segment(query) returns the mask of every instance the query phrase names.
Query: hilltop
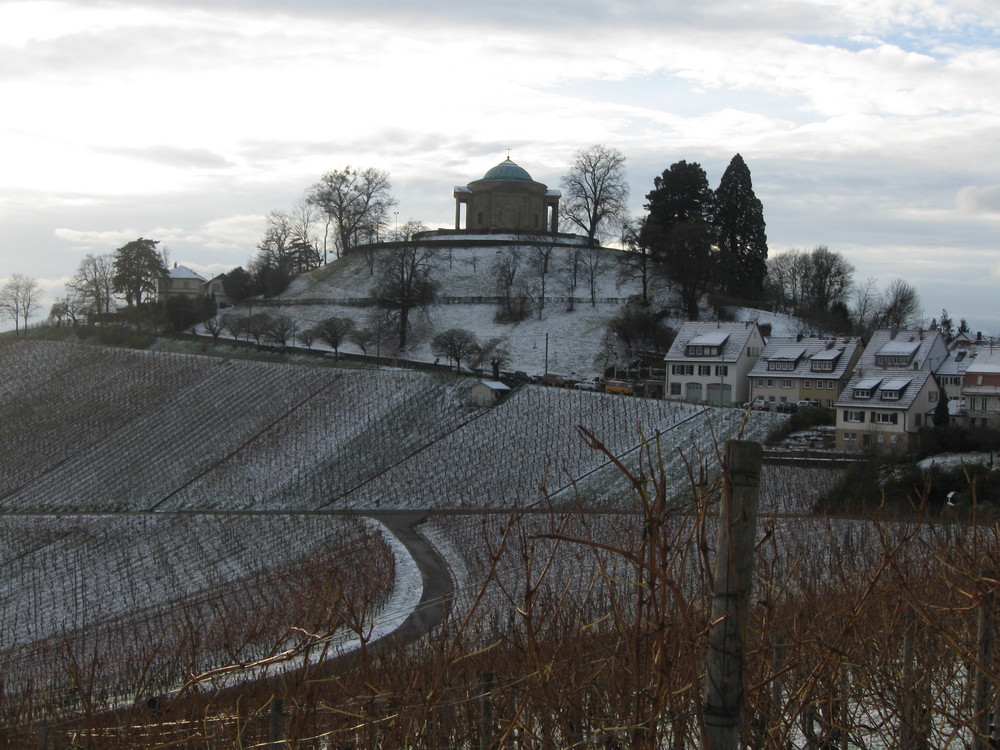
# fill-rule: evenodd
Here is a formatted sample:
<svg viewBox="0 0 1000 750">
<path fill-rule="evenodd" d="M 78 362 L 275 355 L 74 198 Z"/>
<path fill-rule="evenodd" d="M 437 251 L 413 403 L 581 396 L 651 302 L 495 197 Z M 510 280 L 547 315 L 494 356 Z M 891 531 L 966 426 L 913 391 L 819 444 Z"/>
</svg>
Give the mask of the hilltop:
<svg viewBox="0 0 1000 750">
<path fill-rule="evenodd" d="M 602 341 L 608 321 L 621 313 L 630 300 L 635 300 L 641 291 L 638 281 L 621 274 L 622 251 L 599 247 L 593 303 L 588 282 L 581 277 L 571 303 L 562 273 L 572 252 L 581 246 L 570 243 L 554 248 L 544 305 L 540 310 L 538 284 L 531 288 L 535 312 L 518 323 L 497 323 L 496 285 L 490 269 L 499 254 L 519 242 L 512 234 L 507 245 L 480 245 L 472 235 L 453 237 L 448 248 L 437 248 L 432 278 L 439 284 L 438 302 L 414 318 L 412 342 L 402 354 L 409 359 L 431 362 L 436 359 L 429 345 L 434 334 L 455 327 L 473 331 L 481 343 L 495 339 L 508 350 L 511 358 L 506 368 L 540 375 L 547 370 L 582 379 L 603 373 L 605 366 L 615 364 L 614 356 L 603 351 Z M 280 296 L 265 302 L 271 313 L 291 316 L 301 329 L 333 315 L 350 318 L 360 326 L 371 326 L 375 309 L 370 299 L 377 271 L 373 270 L 384 250 L 348 254 L 317 270 L 297 277 Z M 771 323 L 773 335 L 795 335 L 802 323 L 790 316 L 759 310 L 738 308 L 728 311 L 736 319 Z M 649 289 L 654 309 L 668 309 L 665 322 L 676 329 L 684 320 L 676 311 L 670 291 L 657 281 Z M 353 344 L 344 344 L 343 351 L 360 352 Z M 384 347 L 382 355 L 394 353 Z"/>
</svg>

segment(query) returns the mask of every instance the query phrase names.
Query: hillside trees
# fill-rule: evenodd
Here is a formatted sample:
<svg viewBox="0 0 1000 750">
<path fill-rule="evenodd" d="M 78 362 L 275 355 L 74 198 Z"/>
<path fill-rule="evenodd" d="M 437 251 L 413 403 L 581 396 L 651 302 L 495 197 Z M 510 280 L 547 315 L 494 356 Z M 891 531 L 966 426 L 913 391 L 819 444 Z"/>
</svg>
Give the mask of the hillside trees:
<svg viewBox="0 0 1000 750">
<path fill-rule="evenodd" d="M 586 235 L 589 245 L 599 244 L 602 237 L 616 221 L 620 221 L 627 211 L 629 191 L 625 168 L 625 157 L 619 150 L 598 145 L 576 151 L 570 169 L 561 182 L 564 198 L 562 213 L 563 218 Z"/>
<path fill-rule="evenodd" d="M 618 277 L 620 281 L 638 281 L 640 288 L 639 303 L 644 306 L 649 305 L 649 291 L 650 283 L 656 270 L 651 247 L 647 244 L 640 241 L 642 233 L 642 223 L 630 216 L 622 222 L 620 229 L 620 241 L 624 252 L 619 258 Z"/>
<path fill-rule="evenodd" d="M 767 278 L 765 284 L 765 293 L 772 307 L 778 311 L 801 316 L 829 330 L 838 330 L 850 327 L 848 304 L 852 295 L 854 266 L 841 254 L 821 245 L 810 251 L 791 249 L 767 260 Z"/>
<path fill-rule="evenodd" d="M 500 306 L 495 316 L 496 322 L 517 322 L 526 318 L 531 313 L 531 304 L 526 287 L 521 276 L 523 255 L 516 245 L 498 251 L 490 270 L 497 294 L 500 298 Z"/>
<path fill-rule="evenodd" d="M 624 353 L 629 360 L 640 358 L 650 359 L 659 363 L 670 347 L 676 335 L 676 331 L 664 323 L 664 313 L 657 313 L 647 307 L 629 305 L 621 313 L 608 321 L 606 328 L 607 340 L 605 346 Z"/>
<path fill-rule="evenodd" d="M 273 211 L 268 215 L 264 237 L 257 244 L 257 253 L 250 265 L 256 291 L 270 297 L 281 294 L 295 276 L 317 268 L 320 264 L 321 258 L 310 233 L 310 213 L 307 207 L 301 209 L 297 215 L 291 215 L 281 211 Z"/>
<path fill-rule="evenodd" d="M 438 285 L 432 278 L 436 263 L 436 256 L 433 250 L 414 241 L 413 236 L 420 225 L 416 222 L 408 222 L 408 230 L 399 244 L 381 251 L 378 259 L 379 275 L 371 293 L 378 307 L 388 312 L 395 330 L 399 350 L 405 349 L 411 325 L 411 316 L 414 311 L 424 309 L 432 303 L 436 297 Z"/>
<path fill-rule="evenodd" d="M 338 356 L 340 346 L 351 337 L 356 327 L 355 323 L 351 318 L 333 316 L 322 320 L 314 326 L 313 331 L 316 337 L 331 347 Z"/>
<path fill-rule="evenodd" d="M 544 309 L 547 291 L 548 280 L 554 268 L 554 261 L 555 247 L 550 244 L 534 242 L 536 243 L 528 243 L 527 252 L 527 267 L 535 283 L 536 294 L 534 295 L 537 301 L 536 307 L 539 319 L 541 319 Z"/>
<path fill-rule="evenodd" d="M 672 165 L 654 180 L 654 188 L 646 197 L 648 214 L 642 228 L 640 240 L 649 250 L 664 274 L 676 287 L 684 310 L 690 320 L 697 320 L 699 316 L 699 302 L 703 294 L 711 289 L 717 278 L 717 259 L 715 251 L 716 231 L 714 223 L 714 195 L 708 184 L 707 177 L 700 164 L 682 161 Z"/>
<path fill-rule="evenodd" d="M 162 257 L 156 247 L 160 242 L 140 237 L 118 248 L 114 253 L 112 283 L 115 292 L 123 295 L 128 308 L 140 307 L 144 302 L 152 300 L 156 295 L 159 278 L 168 272 Z"/>
<path fill-rule="evenodd" d="M 878 328 L 908 328 L 918 325 L 921 314 L 921 308 L 917 291 L 912 285 L 899 277 L 890 282 L 883 295 L 878 324 Z"/>
<path fill-rule="evenodd" d="M 460 369 L 461 362 L 479 350 L 478 342 L 475 334 L 467 329 L 451 328 L 434 336 L 431 342 L 432 353 L 455 362 L 456 372 Z"/>
<path fill-rule="evenodd" d="M 326 172 L 307 192 L 307 201 L 321 211 L 326 222 L 334 228 L 335 245 L 338 257 L 362 242 L 374 241 L 387 222 L 389 209 L 397 204 L 390 194 L 391 186 L 388 173 L 373 168 L 357 169 L 348 166 L 343 169 Z"/>
<path fill-rule="evenodd" d="M 226 294 L 234 303 L 238 304 L 255 295 L 256 293 L 256 285 L 253 276 L 241 266 L 238 266 L 224 275 L 222 279 L 223 288 Z"/>
<path fill-rule="evenodd" d="M 767 269 L 766 264 L 768 250 L 762 204 L 753 191 L 750 171 L 740 154 L 735 154 L 727 168 L 715 193 L 715 222 L 718 234 L 720 282 L 725 292 L 732 297 L 754 300 L 759 299 Z"/>
<path fill-rule="evenodd" d="M 13 274 L 0 289 L 0 309 L 15 322 L 15 333 L 22 327 L 26 329 L 30 318 L 37 312 L 40 302 L 40 287 L 38 281 L 20 274 Z"/>
</svg>

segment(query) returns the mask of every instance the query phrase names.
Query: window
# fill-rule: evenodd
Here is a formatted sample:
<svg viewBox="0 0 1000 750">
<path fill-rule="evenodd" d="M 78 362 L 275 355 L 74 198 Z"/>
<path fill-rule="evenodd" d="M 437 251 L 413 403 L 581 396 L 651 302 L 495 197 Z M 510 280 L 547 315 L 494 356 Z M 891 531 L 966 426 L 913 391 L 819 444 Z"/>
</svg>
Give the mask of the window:
<svg viewBox="0 0 1000 750">
<path fill-rule="evenodd" d="M 670 385 L 670 395 L 681 395 L 681 384 L 678 382 L 671 382 Z"/>
<path fill-rule="evenodd" d="M 892 390 L 882 389 L 880 392 L 881 399 L 886 400 L 899 400 L 900 396 L 900 390 Z"/>
<path fill-rule="evenodd" d="M 758 378 L 757 381 L 757 386 L 760 387 L 764 387 L 765 382 L 763 378 Z"/>
<path fill-rule="evenodd" d="M 898 423 L 898 414 L 894 413 L 873 413 L 873 422 L 880 424 L 892 424 L 894 425 Z"/>
<path fill-rule="evenodd" d="M 773 371 L 793 371 L 795 368 L 795 363 L 791 361 L 768 361 L 768 370 Z"/>
<path fill-rule="evenodd" d="M 863 423 L 865 420 L 865 412 L 856 410 L 844 410 L 843 414 L 845 422 L 852 422 Z"/>
<path fill-rule="evenodd" d="M 767 387 L 769 388 L 773 388 L 774 386 L 774 380 L 772 379 L 767 379 Z"/>
<path fill-rule="evenodd" d="M 698 365 L 698 376 L 711 376 L 711 365 Z"/>
<path fill-rule="evenodd" d="M 793 381 L 790 379 L 783 379 L 781 382 L 781 387 L 785 389 L 791 389 L 793 386 Z"/>
<path fill-rule="evenodd" d="M 854 398 L 859 399 L 870 399 L 872 394 L 870 389 L 854 389 Z"/>
<path fill-rule="evenodd" d="M 811 380 L 808 380 L 808 379 L 803 381 L 803 388 L 807 390 L 811 389 Z"/>
<path fill-rule="evenodd" d="M 820 380 L 816 380 L 816 388 L 820 390 L 824 389 L 824 381 Z"/>
<path fill-rule="evenodd" d="M 857 441 L 857 432 L 849 432 L 845 431 L 843 434 L 843 439 L 846 441 Z"/>
<path fill-rule="evenodd" d="M 716 365 L 715 368 L 715 375 L 719 377 L 724 377 L 728 376 L 728 366 L 724 365 Z"/>
<path fill-rule="evenodd" d="M 827 399 L 826 401 L 826 405 L 828 408 L 832 408 L 834 404 L 834 403 L 833 399 Z"/>
<path fill-rule="evenodd" d="M 811 360 L 811 370 L 814 372 L 829 372 L 833 371 L 835 363 L 834 360 L 822 359 L 824 360 Z"/>
<path fill-rule="evenodd" d="M 694 371 L 694 365 L 674 364 L 671 369 L 673 375 L 693 375 Z"/>
<path fill-rule="evenodd" d="M 938 397 L 938 392 L 936 391 L 930 391 L 929 394 L 929 401 L 932 403 L 936 402 Z"/>
</svg>

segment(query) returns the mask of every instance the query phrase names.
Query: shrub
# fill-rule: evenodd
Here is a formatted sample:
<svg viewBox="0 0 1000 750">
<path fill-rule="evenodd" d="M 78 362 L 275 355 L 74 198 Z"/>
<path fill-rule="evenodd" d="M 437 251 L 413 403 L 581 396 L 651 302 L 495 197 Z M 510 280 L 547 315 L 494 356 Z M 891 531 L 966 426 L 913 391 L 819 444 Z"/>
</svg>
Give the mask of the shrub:
<svg viewBox="0 0 1000 750">
<path fill-rule="evenodd" d="M 788 419 L 773 428 L 767 435 L 764 441 L 766 445 L 773 445 L 780 442 L 793 433 L 813 427 L 822 426 L 831 426 L 835 424 L 835 415 L 832 410 L 821 408 L 804 408 L 790 415 Z"/>
</svg>

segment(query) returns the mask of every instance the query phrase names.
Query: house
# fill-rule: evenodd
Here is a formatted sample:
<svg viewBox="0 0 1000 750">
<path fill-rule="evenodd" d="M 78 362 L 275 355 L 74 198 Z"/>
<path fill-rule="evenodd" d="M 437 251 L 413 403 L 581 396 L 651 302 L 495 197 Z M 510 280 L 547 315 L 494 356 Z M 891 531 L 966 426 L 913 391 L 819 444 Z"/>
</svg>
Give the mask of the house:
<svg viewBox="0 0 1000 750">
<path fill-rule="evenodd" d="M 664 398 L 720 406 L 738 405 L 747 401 L 749 392 L 748 374 L 763 350 L 765 341 L 756 322 L 694 322 L 683 324 L 665 358 Z"/>
<path fill-rule="evenodd" d="M 966 422 L 970 427 L 985 426 L 1000 428 L 1000 348 L 983 347 L 965 370 L 961 395 L 965 402 Z"/>
<path fill-rule="evenodd" d="M 163 303 L 173 297 L 187 297 L 195 301 L 200 300 L 205 294 L 204 286 L 207 281 L 196 272 L 185 266 L 178 266 L 175 262 L 173 267 L 158 279 L 158 300 Z"/>
<path fill-rule="evenodd" d="M 948 358 L 949 353 L 943 337 L 938 331 L 892 329 L 876 331 L 860 356 L 850 380 L 836 403 L 836 449 L 846 451 L 881 450 L 892 452 L 908 452 L 914 447 L 917 431 L 933 423 L 933 414 L 939 403 L 945 397 L 934 373 Z"/>
<path fill-rule="evenodd" d="M 202 293 L 206 296 L 214 299 L 219 308 L 231 306 L 233 302 L 226 293 L 224 286 L 224 278 L 226 273 L 217 275 L 203 284 Z"/>
<path fill-rule="evenodd" d="M 760 357 L 749 373 L 751 401 L 761 400 L 772 404 L 788 402 L 814 401 L 825 407 L 833 407 L 850 379 L 863 348 L 863 341 L 858 338 L 799 337 L 793 338 L 773 338 L 768 341 Z"/>
<path fill-rule="evenodd" d="M 485 407 L 496 405 L 510 389 L 507 385 L 502 382 L 484 379 L 481 379 L 471 390 L 470 397 L 470 401 L 473 405 Z"/>
</svg>

